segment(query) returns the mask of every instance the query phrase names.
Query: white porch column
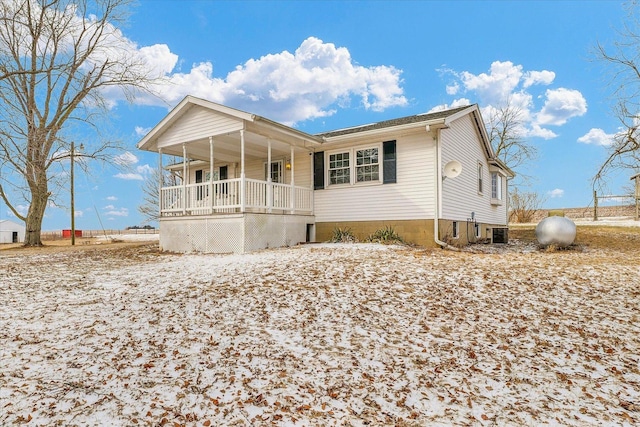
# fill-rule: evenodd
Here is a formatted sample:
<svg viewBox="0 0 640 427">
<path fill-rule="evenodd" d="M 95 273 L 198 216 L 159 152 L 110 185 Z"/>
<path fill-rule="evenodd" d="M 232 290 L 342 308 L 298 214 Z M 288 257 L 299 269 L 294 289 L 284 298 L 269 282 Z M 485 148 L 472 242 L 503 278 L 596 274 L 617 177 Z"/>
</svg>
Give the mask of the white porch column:
<svg viewBox="0 0 640 427">
<path fill-rule="evenodd" d="M 246 188 L 245 165 L 245 141 L 244 130 L 240 130 L 241 154 L 241 171 L 240 175 L 241 179 L 240 184 L 240 209 L 241 213 L 244 213 L 246 208 L 246 197 L 245 192 Z"/>
<path fill-rule="evenodd" d="M 186 215 L 187 199 L 187 154 L 186 145 L 184 144 L 182 145 L 183 151 L 183 174 L 182 181 L 183 179 L 182 192 L 182 199 L 183 215 Z"/>
<path fill-rule="evenodd" d="M 158 204 L 159 202 L 158 211 L 158 220 L 162 215 L 162 205 L 163 207 L 162 198 L 163 179 L 162 160 L 162 150 L 160 147 L 158 150 L 158 187 L 159 191 L 158 196 Z"/>
<path fill-rule="evenodd" d="M 213 191 L 214 164 L 214 141 L 212 136 L 209 137 L 210 159 L 210 165 L 208 190 L 209 202 L 210 213 L 213 213 L 214 199 L 215 199 Z"/>
<path fill-rule="evenodd" d="M 290 186 L 291 184 L 291 214 L 295 214 L 296 207 L 295 182 L 295 155 L 294 146 L 291 146 L 290 153 L 291 161 L 290 159 L 291 165 L 291 181 Z"/>
<path fill-rule="evenodd" d="M 272 154 L 272 147 L 271 140 L 269 137 L 267 140 L 268 148 L 267 171 L 267 195 L 266 193 L 267 201 L 267 212 L 272 214 L 273 198 L 273 188 L 271 172 Z"/>
</svg>

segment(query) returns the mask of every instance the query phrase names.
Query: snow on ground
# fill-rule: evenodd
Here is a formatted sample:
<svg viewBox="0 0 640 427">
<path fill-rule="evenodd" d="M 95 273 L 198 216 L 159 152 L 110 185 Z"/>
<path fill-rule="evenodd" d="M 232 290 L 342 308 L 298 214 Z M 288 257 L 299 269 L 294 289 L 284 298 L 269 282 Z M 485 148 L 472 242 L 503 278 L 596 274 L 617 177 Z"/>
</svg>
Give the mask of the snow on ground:
<svg viewBox="0 0 640 427">
<path fill-rule="evenodd" d="M 154 246 L 42 254 L 14 253 L 0 256 L 0 425 L 191 425 L 359 426 L 364 425 L 637 425 L 640 421 L 640 364 L 639 290 L 640 265 L 628 257 L 604 250 L 545 252 L 512 245 L 497 253 L 471 253 L 359 244 L 355 245 L 311 245 L 239 255 L 159 255 Z"/>
<path fill-rule="evenodd" d="M 99 241 L 111 241 L 134 242 L 144 242 L 159 241 L 159 234 L 128 234 L 124 233 L 122 234 L 111 234 L 99 236 L 95 237 Z"/>
</svg>

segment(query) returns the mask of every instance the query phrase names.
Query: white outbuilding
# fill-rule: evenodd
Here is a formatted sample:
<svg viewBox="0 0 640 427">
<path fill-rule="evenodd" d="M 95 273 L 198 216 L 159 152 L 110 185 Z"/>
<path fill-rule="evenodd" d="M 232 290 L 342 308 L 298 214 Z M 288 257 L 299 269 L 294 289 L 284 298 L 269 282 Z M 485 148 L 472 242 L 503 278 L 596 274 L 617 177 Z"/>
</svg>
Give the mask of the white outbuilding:
<svg viewBox="0 0 640 427">
<path fill-rule="evenodd" d="M 0 244 L 9 243 L 20 243 L 24 242 L 25 236 L 25 226 L 8 220 L 0 220 Z"/>
</svg>

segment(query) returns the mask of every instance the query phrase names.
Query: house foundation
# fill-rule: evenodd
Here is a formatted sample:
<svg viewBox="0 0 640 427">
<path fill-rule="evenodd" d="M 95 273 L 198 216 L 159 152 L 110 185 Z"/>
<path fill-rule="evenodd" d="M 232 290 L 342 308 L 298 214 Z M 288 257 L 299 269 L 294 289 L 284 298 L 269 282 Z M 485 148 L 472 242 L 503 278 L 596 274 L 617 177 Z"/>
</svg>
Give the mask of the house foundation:
<svg viewBox="0 0 640 427">
<path fill-rule="evenodd" d="M 267 248 L 290 246 L 310 240 L 309 230 L 314 223 L 314 216 L 306 215 L 245 213 L 236 214 L 184 217 L 168 217 L 160 219 L 160 248 L 164 251 L 184 253 L 190 252 L 209 253 L 244 253 Z"/>
<path fill-rule="evenodd" d="M 359 241 L 363 241 L 378 230 L 390 227 L 407 243 L 425 247 L 438 247 L 434 239 L 434 221 L 430 218 L 420 220 L 394 220 L 360 221 L 326 222 L 316 223 L 316 240 L 320 242 L 329 241 L 332 237 L 334 230 L 338 228 L 343 229 L 349 229 Z M 491 239 L 493 227 L 503 228 L 505 226 L 479 223 L 479 236 L 476 236 L 475 222 L 457 221 L 457 237 L 453 235 L 454 221 L 450 220 L 438 219 L 439 239 L 454 246 L 459 246 Z"/>
</svg>

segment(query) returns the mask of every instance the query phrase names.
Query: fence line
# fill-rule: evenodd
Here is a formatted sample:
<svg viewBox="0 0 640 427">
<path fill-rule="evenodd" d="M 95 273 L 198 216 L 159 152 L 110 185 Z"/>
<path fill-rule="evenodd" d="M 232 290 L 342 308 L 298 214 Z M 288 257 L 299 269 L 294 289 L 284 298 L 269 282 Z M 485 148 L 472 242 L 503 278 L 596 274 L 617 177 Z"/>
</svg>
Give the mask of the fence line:
<svg viewBox="0 0 640 427">
<path fill-rule="evenodd" d="M 118 235 L 141 234 L 158 234 L 160 229 L 129 229 L 123 230 L 119 229 L 97 230 L 86 230 L 82 229 L 82 238 L 90 238 L 102 236 L 107 235 Z M 58 240 L 63 238 L 63 230 L 56 230 L 54 231 L 45 231 L 41 232 L 41 236 L 42 240 Z"/>
</svg>

